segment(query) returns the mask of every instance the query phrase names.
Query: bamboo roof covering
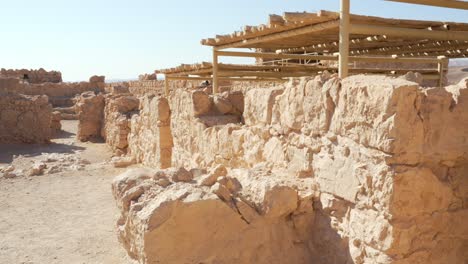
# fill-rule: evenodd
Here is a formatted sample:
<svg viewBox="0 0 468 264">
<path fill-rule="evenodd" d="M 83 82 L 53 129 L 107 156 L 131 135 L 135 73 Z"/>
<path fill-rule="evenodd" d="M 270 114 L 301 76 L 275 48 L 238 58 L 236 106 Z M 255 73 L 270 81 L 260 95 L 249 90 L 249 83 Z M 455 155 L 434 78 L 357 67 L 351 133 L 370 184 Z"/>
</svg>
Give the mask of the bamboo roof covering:
<svg viewBox="0 0 468 264">
<path fill-rule="evenodd" d="M 444 55 L 451 58 L 468 56 L 468 23 L 412 20 L 376 17 L 351 14 L 350 55 L 385 55 L 394 54 L 406 56 L 435 56 Z M 266 50 L 281 50 L 285 52 L 306 52 L 333 53 L 338 51 L 339 33 L 339 13 L 321 10 L 315 13 L 301 12 L 287 12 L 282 15 L 270 15 L 267 24 L 255 26 L 245 26 L 242 30 L 226 35 L 218 35 L 214 38 L 201 39 L 201 44 L 214 47 L 218 49 L 231 48 L 254 48 Z M 381 27 L 389 30 L 383 34 L 379 34 Z M 410 34 L 403 34 L 404 30 L 410 30 Z M 369 35 L 368 32 L 375 32 Z"/>
<path fill-rule="evenodd" d="M 218 68 L 220 72 L 227 72 L 232 76 L 251 76 L 268 75 L 268 73 L 284 73 L 284 77 L 308 76 L 314 73 L 325 71 L 336 71 L 337 67 L 331 67 L 314 64 L 307 65 L 307 64 L 272 65 L 230 64 L 219 63 Z M 211 76 L 213 72 L 213 67 L 212 63 L 204 62 L 202 63 L 190 64 L 183 64 L 177 67 L 167 69 L 157 70 L 156 73 L 161 74 L 165 74 L 168 76 L 186 76 L 190 75 L 205 76 Z M 383 73 L 404 74 L 408 72 L 408 69 L 397 68 L 393 69 L 389 68 L 382 69 L 376 68 L 360 68 L 356 69 L 349 69 L 354 73 Z M 422 74 L 433 74 L 437 73 L 437 69 L 418 69 L 417 71 Z M 224 74 L 225 77 L 227 73 Z"/>
</svg>

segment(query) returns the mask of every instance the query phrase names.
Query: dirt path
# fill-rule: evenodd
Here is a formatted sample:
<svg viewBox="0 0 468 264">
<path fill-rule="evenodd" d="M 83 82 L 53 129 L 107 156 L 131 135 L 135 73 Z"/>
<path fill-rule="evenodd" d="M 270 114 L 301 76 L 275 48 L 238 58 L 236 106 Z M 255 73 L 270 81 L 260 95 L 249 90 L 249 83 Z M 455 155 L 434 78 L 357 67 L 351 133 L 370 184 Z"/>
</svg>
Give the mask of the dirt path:
<svg viewBox="0 0 468 264">
<path fill-rule="evenodd" d="M 55 140 L 49 146 L 0 145 L 0 166 L 13 162 L 16 167 L 25 168 L 30 167 L 33 161 L 49 153 L 60 153 L 88 160 L 90 164 L 79 170 L 65 170 L 61 172 L 39 176 L 21 176 L 11 179 L 0 179 L 0 263 L 127 263 L 132 263 L 117 240 L 115 229 L 115 223 L 118 216 L 118 212 L 111 193 L 110 184 L 114 176 L 121 172 L 103 162 L 110 158 L 110 153 L 104 144 L 82 143 L 75 142 L 74 135 L 76 128 L 76 121 L 64 121 L 62 138 Z M 23 155 L 15 160 L 13 155 Z"/>
</svg>

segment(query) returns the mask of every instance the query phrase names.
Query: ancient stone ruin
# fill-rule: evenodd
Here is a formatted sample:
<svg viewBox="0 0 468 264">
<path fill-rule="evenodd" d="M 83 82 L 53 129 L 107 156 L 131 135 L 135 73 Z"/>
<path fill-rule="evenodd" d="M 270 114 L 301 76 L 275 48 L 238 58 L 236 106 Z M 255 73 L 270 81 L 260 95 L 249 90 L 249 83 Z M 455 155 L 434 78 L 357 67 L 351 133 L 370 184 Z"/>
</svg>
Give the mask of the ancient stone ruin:
<svg viewBox="0 0 468 264">
<path fill-rule="evenodd" d="M 437 46 L 430 38 L 398 48 L 391 36 L 378 35 L 353 39 L 345 55 L 353 64 L 333 53 L 343 44 L 340 26 L 343 14 L 321 10 L 316 13 L 286 13 L 282 16 L 270 15 L 268 24 L 202 41 L 204 45 L 213 46 L 213 62 L 179 66 L 141 75 L 135 80 L 105 83 L 105 76 L 93 76 L 86 82 L 65 83 L 58 71 L 32 70 L 0 70 L 0 145 L 24 143 L 36 143 L 37 152 L 12 156 L 9 166 L 0 167 L 0 180 L 5 180 L 53 174 L 68 170 L 99 179 L 106 172 L 113 176 L 106 185 L 118 209 L 113 234 L 131 260 L 142 264 L 203 263 L 209 264 L 254 263 L 264 264 L 357 263 L 405 264 L 422 263 L 468 263 L 468 77 L 449 86 L 448 57 L 406 58 L 418 47 L 429 55 L 451 50 L 445 47 L 468 45 L 468 40 L 439 40 L 451 33 L 444 24 L 428 21 L 400 20 L 351 15 L 351 21 L 356 24 L 354 35 L 365 35 L 365 24 L 396 33 L 384 26 L 402 25 L 401 30 L 425 30 L 415 35 L 436 34 Z M 218 64 L 218 56 L 249 57 L 257 59 L 255 65 Z M 305 46 L 310 37 L 317 41 L 329 37 L 331 42 Z M 69 207 L 86 199 L 87 185 Z M 257 52 L 221 51 L 226 48 L 254 48 Z M 63 135 L 65 126 L 76 125 L 76 132 Z M 409 49 L 396 56 L 380 57 L 380 54 Z M 86 216 L 96 226 L 101 219 L 92 214 Z M 468 24 L 457 23 L 452 25 L 468 31 Z M 51 145 L 59 146 L 59 153 L 50 153 Z M 77 241 L 87 246 L 90 240 L 80 237 Z M 105 146 L 106 151 L 99 152 L 96 145 Z M 28 170 L 15 168 L 16 164 L 27 166 Z M 88 198 L 92 204 L 103 197 Z M 316 50 L 311 54 L 301 54 L 310 49 Z M 80 156 L 85 151 L 90 160 Z M 52 245 L 58 250 L 64 245 Z"/>
<path fill-rule="evenodd" d="M 414 82 L 378 76 L 353 76 L 341 81 L 333 76 L 322 75 L 314 78 L 293 79 L 285 85 L 250 90 L 244 94 L 242 107 L 229 97 L 236 92 L 213 96 L 197 91 L 178 89 L 167 99 L 160 97 L 141 97 L 140 115 L 133 116 L 130 129 L 128 156 L 148 167 L 130 170 L 114 179 L 113 192 L 122 215 L 118 223 L 120 240 L 131 256 L 144 263 L 408 263 L 416 261 L 457 263 L 467 257 L 465 241 L 468 235 L 464 219 L 468 216 L 466 206 L 468 182 L 465 174 L 467 167 L 466 143 L 464 139 L 467 133 L 468 96 L 466 84 L 441 88 L 424 89 Z M 146 145 L 133 140 L 139 134 Z M 168 164 L 166 158 L 173 158 Z"/>
</svg>

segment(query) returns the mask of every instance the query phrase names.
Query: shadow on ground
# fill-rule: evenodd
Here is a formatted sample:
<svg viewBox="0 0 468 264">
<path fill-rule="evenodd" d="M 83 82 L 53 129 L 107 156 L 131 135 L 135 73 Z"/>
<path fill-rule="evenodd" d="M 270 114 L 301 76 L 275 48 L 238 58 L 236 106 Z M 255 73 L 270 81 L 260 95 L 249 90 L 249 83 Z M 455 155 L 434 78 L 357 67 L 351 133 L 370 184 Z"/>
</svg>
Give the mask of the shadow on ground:
<svg viewBox="0 0 468 264">
<path fill-rule="evenodd" d="M 11 163 L 15 156 L 21 155 L 25 157 L 33 157 L 41 155 L 43 153 L 74 153 L 77 151 L 84 150 L 84 147 L 76 146 L 69 143 L 63 143 L 64 139 L 68 142 L 74 142 L 66 139 L 73 139 L 77 134 L 62 130 L 49 144 L 20 144 L 16 143 L 8 144 L 0 144 L 0 163 Z"/>
<path fill-rule="evenodd" d="M 74 153 L 79 150 L 84 150 L 84 148 L 82 147 L 66 144 L 58 143 L 52 143 L 48 144 L 0 144 L 0 163 L 12 163 L 14 156 L 21 155 L 25 157 L 33 157 L 41 155 L 43 153 Z"/>
</svg>

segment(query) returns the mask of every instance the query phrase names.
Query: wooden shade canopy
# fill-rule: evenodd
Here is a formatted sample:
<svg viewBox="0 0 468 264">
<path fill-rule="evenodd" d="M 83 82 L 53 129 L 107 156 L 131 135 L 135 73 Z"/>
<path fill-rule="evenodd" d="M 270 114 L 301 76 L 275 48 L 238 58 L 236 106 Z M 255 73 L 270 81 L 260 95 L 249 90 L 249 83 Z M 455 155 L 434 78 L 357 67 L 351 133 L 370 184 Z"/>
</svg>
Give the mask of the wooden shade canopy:
<svg viewBox="0 0 468 264">
<path fill-rule="evenodd" d="M 213 61 L 190 65 L 185 64 L 178 67 L 156 71 L 166 75 L 166 95 L 169 91 L 168 80 L 199 80 L 212 79 L 213 93 L 218 93 L 218 80 L 281 81 L 288 77 L 310 76 L 326 70 L 338 72 L 342 79 L 350 73 L 403 74 L 412 68 L 398 66 L 404 65 L 419 65 L 413 70 L 422 73 L 425 79 L 438 80 L 441 86 L 448 67 L 448 59 L 468 57 L 468 23 L 398 19 L 350 14 L 350 0 L 340 0 L 341 4 L 340 12 L 335 12 L 322 10 L 315 13 L 305 12 L 286 12 L 281 15 L 270 15 L 266 24 L 255 26 L 244 26 L 240 31 L 201 40 L 201 44 L 213 47 Z M 392 1 L 452 8 L 467 9 L 467 2 L 455 0 L 387 0 Z M 220 56 L 237 57 L 250 57 L 273 63 L 269 64 L 261 63 L 250 65 L 222 64 L 218 60 Z M 231 48 L 243 48 L 254 49 L 258 52 L 224 51 Z M 377 67 L 349 67 L 353 63 L 364 62 L 364 65 L 377 65 Z M 396 63 L 393 68 L 388 66 L 378 67 L 379 63 Z M 321 61 L 336 62 L 322 65 Z M 430 68 L 424 67 L 431 64 Z"/>
<path fill-rule="evenodd" d="M 435 56 L 444 55 L 449 58 L 468 57 L 468 23 L 464 23 L 395 19 L 350 14 L 350 55 L 390 55 L 421 56 Z M 218 50 L 229 48 L 255 48 L 269 50 L 279 50 L 285 53 L 300 52 L 334 53 L 339 51 L 339 37 L 340 13 L 322 10 L 315 13 L 285 13 L 281 15 L 270 15 L 267 24 L 256 26 L 245 26 L 243 30 L 226 35 L 219 35 L 214 38 L 202 39 L 201 44 L 213 47 Z"/>
</svg>

